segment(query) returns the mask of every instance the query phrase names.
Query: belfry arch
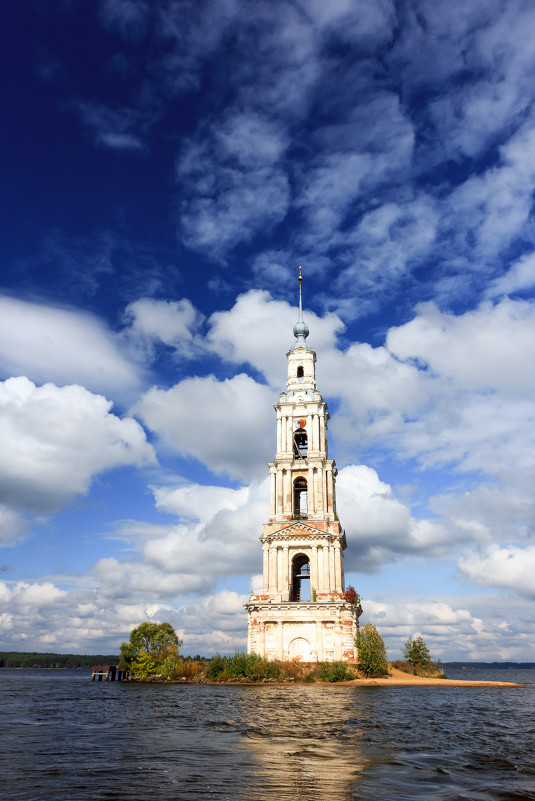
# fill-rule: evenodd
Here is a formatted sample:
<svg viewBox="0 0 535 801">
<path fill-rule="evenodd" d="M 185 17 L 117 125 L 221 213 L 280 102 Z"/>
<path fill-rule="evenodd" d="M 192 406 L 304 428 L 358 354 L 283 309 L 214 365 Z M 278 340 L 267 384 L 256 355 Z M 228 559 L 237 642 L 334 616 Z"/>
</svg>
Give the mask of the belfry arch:
<svg viewBox="0 0 535 801">
<path fill-rule="evenodd" d="M 299 601 L 309 601 L 311 598 L 310 575 L 310 559 L 306 554 L 300 553 L 293 557 L 291 575 L 292 573 L 290 599 L 292 602 Z"/>
<path fill-rule="evenodd" d="M 305 518 L 308 516 L 308 485 L 307 481 L 304 477 L 300 476 L 295 479 L 293 485 L 293 492 L 294 500 L 293 504 L 294 510 L 294 519 Z"/>
<path fill-rule="evenodd" d="M 294 433 L 294 458 L 299 459 L 306 458 L 308 454 L 308 436 L 305 428 L 299 427 Z"/>
</svg>

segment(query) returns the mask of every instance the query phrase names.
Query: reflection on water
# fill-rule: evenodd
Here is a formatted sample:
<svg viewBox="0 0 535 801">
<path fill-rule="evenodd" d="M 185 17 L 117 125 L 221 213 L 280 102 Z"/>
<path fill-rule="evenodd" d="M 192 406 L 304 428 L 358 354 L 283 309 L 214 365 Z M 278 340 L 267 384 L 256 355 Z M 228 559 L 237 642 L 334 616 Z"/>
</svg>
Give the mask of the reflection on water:
<svg viewBox="0 0 535 801">
<path fill-rule="evenodd" d="M 290 687 L 251 688 L 241 698 L 241 714 L 247 734 L 241 745 L 254 756 L 246 791 L 242 796 L 257 801 L 268 801 L 273 798 L 297 801 L 344 801 L 350 797 L 350 789 L 364 766 L 364 759 L 358 747 L 359 728 L 353 726 L 348 733 L 346 724 L 354 703 L 355 691 L 349 688 L 303 686 L 298 689 Z"/>
</svg>

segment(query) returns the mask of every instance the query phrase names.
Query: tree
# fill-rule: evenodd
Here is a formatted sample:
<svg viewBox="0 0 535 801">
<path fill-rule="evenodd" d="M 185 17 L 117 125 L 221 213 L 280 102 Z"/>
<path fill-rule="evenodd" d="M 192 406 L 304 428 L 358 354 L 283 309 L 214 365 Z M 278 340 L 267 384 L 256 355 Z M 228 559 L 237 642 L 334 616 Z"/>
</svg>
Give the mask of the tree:
<svg viewBox="0 0 535 801">
<path fill-rule="evenodd" d="M 434 666 L 428 649 L 422 637 L 418 637 L 413 640 L 410 636 L 404 647 L 404 656 L 406 660 L 410 662 L 412 666 L 418 670 L 422 670 Z"/>
<path fill-rule="evenodd" d="M 383 640 L 374 625 L 367 623 L 363 628 L 358 631 L 355 643 L 358 651 L 358 667 L 366 676 L 379 677 L 388 675 L 388 663 L 386 657 L 386 648 Z"/>
<path fill-rule="evenodd" d="M 147 671 L 151 667 L 153 674 L 168 657 L 178 659 L 178 653 L 182 642 L 178 637 L 173 627 L 167 622 L 162 623 L 144 622 L 131 631 L 129 642 L 121 643 L 121 654 L 119 664 L 121 668 L 134 671 L 134 666 L 141 677 L 146 677 Z"/>
</svg>

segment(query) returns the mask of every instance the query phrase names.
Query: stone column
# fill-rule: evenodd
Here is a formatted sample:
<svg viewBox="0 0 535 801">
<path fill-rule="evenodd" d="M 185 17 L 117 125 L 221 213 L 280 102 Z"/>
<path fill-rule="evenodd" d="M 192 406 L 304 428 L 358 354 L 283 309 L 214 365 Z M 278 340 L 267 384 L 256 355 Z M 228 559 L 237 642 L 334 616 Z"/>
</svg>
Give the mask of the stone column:
<svg viewBox="0 0 535 801">
<path fill-rule="evenodd" d="M 323 551 L 323 577 L 324 591 L 329 592 L 331 587 L 330 582 L 329 557 L 329 547 L 325 544 L 322 549 Z"/>
<path fill-rule="evenodd" d="M 283 515 L 292 515 L 292 496 L 291 475 L 291 471 L 287 470 L 283 470 Z"/>
<path fill-rule="evenodd" d="M 283 472 L 279 468 L 276 475 L 276 516 L 281 518 L 283 507 Z"/>
<path fill-rule="evenodd" d="M 277 568 L 277 549 L 275 545 L 271 545 L 269 555 L 269 588 L 270 592 L 276 592 Z"/>
<path fill-rule="evenodd" d="M 287 419 L 287 451 L 289 454 L 293 454 L 293 419 L 290 415 Z"/>
<path fill-rule="evenodd" d="M 283 549 L 283 582 L 281 587 L 283 594 L 283 601 L 289 601 L 289 592 L 290 588 L 289 579 L 289 546 L 284 544 Z"/>
<path fill-rule="evenodd" d="M 318 551 L 318 591 L 323 591 L 324 587 L 324 576 L 323 559 L 324 555 L 323 548 L 319 546 Z"/>
<path fill-rule="evenodd" d="M 276 512 L 276 495 L 277 491 L 276 484 L 276 474 L 274 468 L 270 468 L 270 516 L 275 516 Z"/>
<path fill-rule="evenodd" d="M 281 446 L 280 451 L 281 453 L 285 452 L 286 448 L 287 436 L 287 418 L 285 414 L 281 418 Z"/>
<path fill-rule="evenodd" d="M 314 435 L 313 434 L 314 446 L 314 450 L 320 450 L 320 419 L 318 414 L 314 415 L 313 423 Z"/>
<path fill-rule="evenodd" d="M 335 563 L 335 552 L 332 546 L 329 550 L 329 557 L 330 555 L 329 564 L 330 586 L 331 591 L 336 591 L 336 586 Z"/>
<path fill-rule="evenodd" d="M 335 588 L 337 592 L 342 592 L 342 577 L 341 554 L 341 550 L 340 545 L 336 545 L 334 553 L 335 555 Z"/>
<path fill-rule="evenodd" d="M 321 451 L 325 451 L 325 421 L 324 416 L 323 414 L 320 418 L 320 449 Z"/>
<path fill-rule="evenodd" d="M 283 656 L 283 622 L 279 621 L 277 625 L 276 638 L 276 658 L 282 661 L 284 657 Z"/>
<path fill-rule="evenodd" d="M 316 512 L 315 503 L 314 480 L 314 472 L 312 467 L 309 467 L 308 472 L 307 488 L 308 494 L 308 512 L 309 516 Z"/>
<path fill-rule="evenodd" d="M 266 592 L 269 588 L 269 555 L 268 546 L 264 544 L 262 549 L 263 555 L 263 588 Z"/>
<path fill-rule="evenodd" d="M 333 505 L 332 501 L 333 497 L 332 492 L 332 468 L 328 467 L 326 470 L 325 478 L 326 488 L 326 506 L 325 506 L 327 513 L 333 512 Z"/>
<path fill-rule="evenodd" d="M 277 454 L 280 454 L 282 450 L 282 421 L 281 416 L 279 413 L 277 416 Z"/>
<path fill-rule="evenodd" d="M 277 591 L 280 593 L 283 588 L 283 553 L 281 548 L 277 548 Z"/>
<path fill-rule="evenodd" d="M 318 545 L 312 545 L 311 562 L 310 566 L 311 595 L 311 601 L 312 599 L 312 589 L 318 590 Z"/>
</svg>

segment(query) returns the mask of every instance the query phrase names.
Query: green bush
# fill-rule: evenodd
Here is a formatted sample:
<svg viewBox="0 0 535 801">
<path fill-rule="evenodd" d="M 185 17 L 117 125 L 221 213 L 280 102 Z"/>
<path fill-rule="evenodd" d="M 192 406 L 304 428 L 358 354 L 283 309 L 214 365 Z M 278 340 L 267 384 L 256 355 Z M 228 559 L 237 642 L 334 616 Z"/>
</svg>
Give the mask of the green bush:
<svg viewBox="0 0 535 801">
<path fill-rule="evenodd" d="M 382 638 L 375 627 L 368 623 L 363 628 L 358 631 L 357 637 L 355 642 L 358 653 L 358 668 L 368 677 L 380 677 L 388 675 L 388 663 L 386 657 L 386 649 Z"/>
<path fill-rule="evenodd" d="M 322 681 L 337 682 L 350 680 L 355 678 L 355 675 L 347 662 L 339 661 L 338 662 L 328 663 L 322 663 L 320 670 L 320 677 Z"/>
<path fill-rule="evenodd" d="M 260 681 L 265 678 L 276 678 L 279 674 L 279 667 L 277 663 L 268 661 L 268 660 L 256 654 L 248 654 L 244 652 L 236 652 L 233 657 L 227 657 L 217 654 L 211 659 L 207 669 L 206 676 L 209 680 L 216 681 L 221 681 L 244 678 L 254 681 Z"/>
</svg>

